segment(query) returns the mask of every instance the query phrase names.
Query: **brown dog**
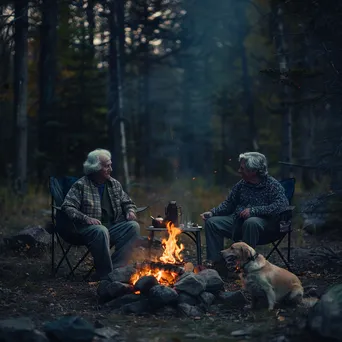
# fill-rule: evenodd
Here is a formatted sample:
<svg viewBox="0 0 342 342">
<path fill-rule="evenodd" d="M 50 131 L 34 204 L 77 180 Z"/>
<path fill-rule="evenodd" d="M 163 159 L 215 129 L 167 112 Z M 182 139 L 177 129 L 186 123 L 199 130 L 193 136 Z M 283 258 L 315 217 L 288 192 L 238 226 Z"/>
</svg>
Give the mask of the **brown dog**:
<svg viewBox="0 0 342 342">
<path fill-rule="evenodd" d="M 254 308 L 258 298 L 260 298 L 260 294 L 263 293 L 266 295 L 269 310 L 273 310 L 275 303 L 280 302 L 285 299 L 289 300 L 298 304 L 303 302 L 303 288 L 301 282 L 296 275 L 267 261 L 263 256 L 259 254 L 250 246 L 243 242 L 233 243 L 229 249 L 227 249 L 220 252 L 228 267 L 234 265 L 236 269 L 240 271 L 240 277 L 243 287 L 252 295 L 252 308 Z"/>
</svg>

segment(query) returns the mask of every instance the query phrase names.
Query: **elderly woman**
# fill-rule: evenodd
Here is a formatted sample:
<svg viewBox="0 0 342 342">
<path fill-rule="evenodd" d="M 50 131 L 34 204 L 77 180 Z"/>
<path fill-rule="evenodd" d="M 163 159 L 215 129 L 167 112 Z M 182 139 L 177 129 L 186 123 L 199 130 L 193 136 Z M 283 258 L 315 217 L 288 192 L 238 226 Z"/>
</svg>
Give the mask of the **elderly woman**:
<svg viewBox="0 0 342 342">
<path fill-rule="evenodd" d="M 121 184 L 110 176 L 112 169 L 111 155 L 109 151 L 102 149 L 96 149 L 88 154 L 87 158 L 83 165 L 85 176 L 79 179 L 71 188 L 67 194 L 61 208 L 74 223 L 83 238 L 93 257 L 98 279 L 103 279 L 115 268 L 122 267 L 127 263 L 140 230 L 139 224 L 136 221 L 136 207 L 134 203 L 130 198 L 123 190 Z M 111 257 L 110 253 L 110 246 L 115 244 L 115 251 Z"/>
<path fill-rule="evenodd" d="M 288 201 L 285 195 L 284 189 L 280 183 L 268 174 L 266 157 L 262 154 L 257 152 L 248 152 L 239 155 L 240 166 L 238 171 L 242 178 L 232 189 L 229 195 L 220 205 L 200 215 L 205 221 L 205 229 L 207 249 L 207 258 L 215 264 L 221 260 L 220 253 L 223 248 L 224 237 L 229 238 L 235 241 L 240 240 L 255 248 L 258 243 L 260 234 L 265 233 L 274 227 L 274 222 L 278 214 L 284 210 L 288 205 Z"/>
</svg>

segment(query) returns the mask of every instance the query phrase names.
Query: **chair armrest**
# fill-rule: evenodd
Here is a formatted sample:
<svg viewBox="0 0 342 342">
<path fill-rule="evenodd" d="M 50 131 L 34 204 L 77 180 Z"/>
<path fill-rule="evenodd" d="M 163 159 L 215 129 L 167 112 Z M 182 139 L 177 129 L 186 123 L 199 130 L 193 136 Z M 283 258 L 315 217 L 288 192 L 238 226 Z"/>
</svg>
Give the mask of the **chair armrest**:
<svg viewBox="0 0 342 342">
<path fill-rule="evenodd" d="M 143 212 L 144 211 L 150 207 L 148 206 L 144 206 L 146 207 L 138 207 L 137 209 L 137 213 Z"/>
<path fill-rule="evenodd" d="M 294 208 L 295 210 L 295 206 L 288 206 L 288 207 L 283 210 L 283 211 L 279 213 L 279 220 L 282 221 L 290 221 L 292 219 Z"/>
<path fill-rule="evenodd" d="M 58 211 L 62 211 L 61 207 L 60 207 L 53 205 L 51 206 Z"/>
<path fill-rule="evenodd" d="M 287 207 L 282 211 L 279 213 L 281 214 L 285 212 L 293 212 L 295 208 L 295 206 L 289 206 Z"/>
</svg>

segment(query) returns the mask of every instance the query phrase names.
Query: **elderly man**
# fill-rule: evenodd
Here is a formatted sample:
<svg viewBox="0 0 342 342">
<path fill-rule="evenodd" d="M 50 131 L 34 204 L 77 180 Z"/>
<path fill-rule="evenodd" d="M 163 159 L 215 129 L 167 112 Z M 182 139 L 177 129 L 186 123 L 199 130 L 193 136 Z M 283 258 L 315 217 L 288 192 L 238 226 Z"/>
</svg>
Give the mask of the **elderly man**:
<svg viewBox="0 0 342 342">
<path fill-rule="evenodd" d="M 71 188 L 67 194 L 61 208 L 74 223 L 83 238 L 93 257 L 96 270 L 96 275 L 98 279 L 104 279 L 113 269 L 126 265 L 131 254 L 133 246 L 138 236 L 140 229 L 139 225 L 136 221 L 136 207 L 134 203 L 130 198 L 123 190 L 121 184 L 110 176 L 112 169 L 111 155 L 109 151 L 102 149 L 96 149 L 88 154 L 87 158 L 83 165 L 85 176 L 79 179 Z M 110 246 L 115 244 L 115 251 L 111 257 L 110 253 Z"/>
<path fill-rule="evenodd" d="M 258 243 L 260 234 L 265 233 L 275 227 L 273 223 L 278 218 L 278 214 L 285 210 L 289 204 L 283 187 L 279 182 L 268 174 L 266 156 L 257 152 L 247 152 L 239 156 L 240 167 L 238 171 L 242 178 L 232 189 L 228 196 L 220 205 L 200 215 L 205 221 L 205 229 L 207 248 L 207 259 L 211 261 L 215 264 L 221 262 L 220 252 L 224 247 L 223 243 L 225 237 L 235 241 L 240 240 L 255 248 Z"/>
</svg>

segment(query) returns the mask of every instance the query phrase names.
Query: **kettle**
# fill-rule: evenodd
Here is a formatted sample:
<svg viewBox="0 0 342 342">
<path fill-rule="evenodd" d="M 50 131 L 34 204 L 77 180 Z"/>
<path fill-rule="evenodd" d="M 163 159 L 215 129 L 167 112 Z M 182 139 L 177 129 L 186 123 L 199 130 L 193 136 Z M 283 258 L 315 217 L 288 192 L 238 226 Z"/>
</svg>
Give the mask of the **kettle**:
<svg viewBox="0 0 342 342">
<path fill-rule="evenodd" d="M 177 205 L 176 201 L 170 201 L 165 209 L 165 221 L 170 221 L 176 226 L 178 226 L 179 222 L 179 217 L 182 216 L 182 211 L 180 206 L 177 206 Z"/>
</svg>

